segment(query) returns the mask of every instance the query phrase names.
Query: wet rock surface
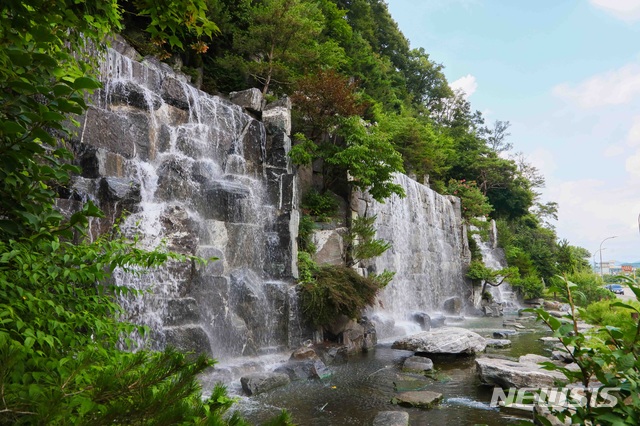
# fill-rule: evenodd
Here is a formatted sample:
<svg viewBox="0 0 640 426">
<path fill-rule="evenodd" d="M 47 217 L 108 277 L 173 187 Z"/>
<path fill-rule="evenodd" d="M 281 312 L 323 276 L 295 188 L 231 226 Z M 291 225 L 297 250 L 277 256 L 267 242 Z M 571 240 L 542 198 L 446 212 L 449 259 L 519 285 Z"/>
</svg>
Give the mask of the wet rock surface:
<svg viewBox="0 0 640 426">
<path fill-rule="evenodd" d="M 431 354 L 443 354 L 472 355 L 484 351 L 486 347 L 486 339 L 474 332 L 466 329 L 453 327 L 444 327 L 430 331 L 420 333 L 397 340 L 393 343 L 392 348 L 397 349 L 411 350 L 418 353 Z"/>
</svg>

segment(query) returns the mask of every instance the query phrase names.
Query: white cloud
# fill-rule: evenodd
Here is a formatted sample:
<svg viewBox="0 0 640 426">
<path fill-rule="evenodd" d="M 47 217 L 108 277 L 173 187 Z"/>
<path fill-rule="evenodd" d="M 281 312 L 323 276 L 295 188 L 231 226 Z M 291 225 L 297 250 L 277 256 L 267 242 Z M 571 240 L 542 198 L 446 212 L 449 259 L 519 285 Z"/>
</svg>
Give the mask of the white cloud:
<svg viewBox="0 0 640 426">
<path fill-rule="evenodd" d="M 606 243 L 607 251 L 602 254 L 606 260 L 622 260 L 631 261 L 640 258 L 640 240 L 637 219 L 640 209 L 639 192 L 636 185 L 631 183 L 612 186 L 605 181 L 592 179 L 558 182 L 547 186 L 546 194 L 551 199 L 559 202 L 559 220 L 557 224 L 557 230 L 559 237 L 568 239 L 571 243 L 585 248 L 594 253 L 603 239 L 617 234 L 618 238 Z"/>
<path fill-rule="evenodd" d="M 640 152 L 636 152 L 635 154 L 627 158 L 625 162 L 625 168 L 632 176 L 640 178 Z"/>
<path fill-rule="evenodd" d="M 625 146 L 620 144 L 612 144 L 608 146 L 607 147 L 603 153 L 605 157 L 615 157 L 621 155 L 625 152 Z"/>
<path fill-rule="evenodd" d="M 627 145 L 632 146 L 630 147 L 640 146 L 640 115 L 636 115 L 633 120 L 633 123 L 627 134 L 626 141 Z"/>
<path fill-rule="evenodd" d="M 640 0 L 590 0 L 591 5 L 604 10 L 619 19 L 629 22 L 640 20 Z"/>
<path fill-rule="evenodd" d="M 554 87 L 552 92 L 556 96 L 567 101 L 576 103 L 583 108 L 593 108 L 605 106 L 628 104 L 640 95 L 640 67 L 636 64 L 629 64 L 619 69 L 611 71 L 591 77 L 573 86 L 567 83 L 563 83 Z"/>
<path fill-rule="evenodd" d="M 456 91 L 459 90 L 463 91 L 465 95 L 465 99 L 468 99 L 477 89 L 478 85 L 476 79 L 473 75 L 469 74 L 462 77 L 449 84 L 452 90 Z"/>
</svg>

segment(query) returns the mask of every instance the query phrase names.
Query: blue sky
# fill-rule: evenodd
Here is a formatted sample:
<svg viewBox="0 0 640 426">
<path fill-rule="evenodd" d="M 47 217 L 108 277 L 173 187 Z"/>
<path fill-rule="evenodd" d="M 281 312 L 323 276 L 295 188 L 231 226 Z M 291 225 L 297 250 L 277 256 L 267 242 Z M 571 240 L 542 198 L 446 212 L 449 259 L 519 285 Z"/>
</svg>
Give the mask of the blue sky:
<svg viewBox="0 0 640 426">
<path fill-rule="evenodd" d="M 558 236 L 587 249 L 598 258 L 600 243 L 607 237 L 618 236 L 604 243 L 603 260 L 640 261 L 640 236 L 638 222 L 640 211 L 640 31 L 640 0 L 387 0 L 391 14 L 413 47 L 424 47 L 434 61 L 443 64 L 449 84 L 465 91 L 473 108 L 482 111 L 488 124 L 500 120 L 511 122 L 509 141 L 514 144 L 513 153 L 520 152 L 547 178 L 542 200 L 559 202 L 559 219 L 555 224 Z"/>
</svg>

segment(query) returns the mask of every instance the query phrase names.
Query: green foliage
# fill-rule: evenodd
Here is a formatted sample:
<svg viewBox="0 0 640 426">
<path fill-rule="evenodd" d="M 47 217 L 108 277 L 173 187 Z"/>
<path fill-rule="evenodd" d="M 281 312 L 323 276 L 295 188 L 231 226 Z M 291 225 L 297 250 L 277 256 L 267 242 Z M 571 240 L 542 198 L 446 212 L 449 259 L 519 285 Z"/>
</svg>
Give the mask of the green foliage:
<svg viewBox="0 0 640 426">
<path fill-rule="evenodd" d="M 482 284 L 482 288 L 481 293 L 483 298 L 485 298 L 486 288 L 489 286 L 498 287 L 506 280 L 512 281 L 512 278 L 518 279 L 518 271 L 516 267 L 505 268 L 498 270 L 494 270 L 485 266 L 482 260 L 472 260 L 472 261 L 466 274 L 466 277 L 472 280 L 476 284 Z"/>
<path fill-rule="evenodd" d="M 252 58 L 246 62 L 250 74 L 262 87 L 263 93 L 267 94 L 273 84 L 282 88 L 289 84 L 296 71 L 319 60 L 319 50 L 318 37 L 322 31 L 324 24 L 322 14 L 316 3 L 300 0 L 266 0 L 249 5 L 246 18 L 249 25 L 237 31 L 232 46 L 245 58 Z"/>
<path fill-rule="evenodd" d="M 131 338 L 145 333 L 144 328 L 119 320 L 124 315 L 116 299 L 135 293 L 132 289 L 108 284 L 112 273 L 118 269 L 141 275 L 168 260 L 179 262 L 197 260 L 159 250 L 141 250 L 135 241 L 125 240 L 115 229 L 112 234 L 89 239 L 86 235 L 88 219 L 103 215 L 91 202 L 68 218 L 64 218 L 54 206 L 58 191 L 69 183 L 70 175 L 79 171 L 68 163 L 72 158 L 63 141 L 77 124 L 74 118 L 85 111 L 88 92 L 101 86 L 92 74 L 92 65 L 103 40 L 120 26 L 120 11 L 115 0 L 6 1 L 0 5 L 0 363 L 0 424 L 244 424 L 237 416 L 223 417 L 231 402 L 220 387 L 209 400 L 202 401 L 196 376 L 214 363 L 202 356 L 189 361 L 185 355 L 168 348 L 165 352 L 153 352 L 141 347 L 136 353 L 123 350 L 133 348 Z"/>
<path fill-rule="evenodd" d="M 583 320 L 591 324 L 603 327 L 608 326 L 619 328 L 625 336 L 630 336 L 636 329 L 637 320 L 634 320 L 628 308 L 617 306 L 617 298 L 612 299 L 596 301 L 588 305 L 581 313 Z M 632 306 L 637 309 L 640 309 L 640 302 L 631 300 L 624 303 Z"/>
<path fill-rule="evenodd" d="M 466 274 L 466 277 L 474 281 L 493 281 L 497 277 L 497 273 L 491 269 L 486 267 L 481 259 L 472 261 Z"/>
<path fill-rule="evenodd" d="M 320 221 L 324 221 L 328 220 L 336 215 L 338 208 L 338 202 L 335 195 L 329 192 L 322 194 L 314 189 L 312 189 L 303 196 L 300 207 L 305 213 L 315 217 Z"/>
<path fill-rule="evenodd" d="M 578 285 L 562 277 L 561 282 L 567 295 L 572 310 L 564 317 L 559 319 L 553 317 L 543 309 L 535 309 L 536 316 L 549 327 L 580 369 L 574 370 L 548 362 L 544 363 L 545 368 L 562 372 L 569 382 L 578 382 L 587 389 L 584 401 L 586 406 L 578 406 L 574 411 L 570 411 L 551 407 L 552 412 L 561 422 L 569 418 L 572 424 L 590 424 L 611 425 L 634 424 L 640 423 L 640 399 L 637 397 L 640 391 L 640 369 L 637 359 L 640 348 L 640 324 L 637 319 L 640 312 L 637 305 L 620 302 L 611 303 L 609 306 L 630 314 L 636 314 L 632 324 L 626 324 L 621 328 L 608 324 L 598 330 L 606 338 L 602 340 L 583 334 L 578 327 L 578 316 L 589 317 L 589 312 L 576 308 L 572 294 Z M 595 385 L 599 388 L 619 388 L 619 391 L 609 393 L 616 397 L 618 402 L 613 407 L 601 406 L 592 406 L 592 391 L 588 388 Z M 631 278 L 625 278 L 627 283 L 636 296 L 640 298 L 640 288 Z"/>
<path fill-rule="evenodd" d="M 512 287 L 517 290 L 522 297 L 526 299 L 533 298 L 538 298 L 543 296 L 545 290 L 545 286 L 541 279 L 537 275 L 533 274 L 530 274 L 519 277 L 514 277 L 510 279 L 510 283 Z"/>
<path fill-rule="evenodd" d="M 447 193 L 454 195 L 460 198 L 462 207 L 462 216 L 468 221 L 473 218 L 486 217 L 491 213 L 492 208 L 486 196 L 481 192 L 476 183 L 473 181 L 468 182 L 464 179 L 460 180 L 450 179 L 447 188 Z"/>
<path fill-rule="evenodd" d="M 91 61 L 85 52 L 87 40 L 103 40 L 110 28 L 119 26 L 119 12 L 113 1 L 80 2 L 70 1 L 51 2 L 39 1 L 32 2 L 6 1 L 0 8 L 0 114 L 0 237 L 17 236 L 45 228 L 60 228 L 63 217 L 50 207 L 59 186 L 64 186 L 68 181 L 68 175 L 78 169 L 67 164 L 71 154 L 51 136 L 53 131 L 65 138 L 70 134 L 69 124 L 78 124 L 73 120 L 65 122 L 67 114 L 80 114 L 86 108 L 84 93 L 99 87 L 99 82 L 85 74 Z M 77 54 L 73 55 L 64 47 L 68 44 L 76 46 Z"/>
<path fill-rule="evenodd" d="M 381 286 L 379 281 L 361 276 L 352 268 L 330 265 L 323 265 L 315 271 L 313 281 L 300 281 L 300 300 L 304 316 L 315 326 L 322 326 L 331 324 L 339 315 L 344 315 L 352 319 L 358 318 L 365 307 L 372 305 Z"/>
<path fill-rule="evenodd" d="M 134 0 L 133 4 L 136 9 L 136 13 L 149 19 L 146 29 L 151 38 L 151 42 L 163 50 L 167 58 L 172 49 L 184 50 L 184 41 L 191 41 L 190 47 L 197 53 L 205 53 L 208 48 L 202 38 L 210 38 L 220 30 L 207 16 L 207 0 Z M 167 44 L 170 49 L 165 49 Z"/>
<path fill-rule="evenodd" d="M 345 237 L 345 241 L 350 249 L 351 259 L 348 265 L 352 266 L 363 260 L 370 259 L 381 255 L 391 247 L 391 244 L 381 239 L 375 239 L 376 232 L 374 226 L 376 215 L 369 217 L 361 216 L 353 220 L 349 232 Z"/>
<path fill-rule="evenodd" d="M 314 277 L 318 270 L 318 266 L 316 262 L 312 259 L 312 255 L 310 253 L 303 251 L 299 251 L 297 260 L 298 262 L 299 277 L 298 280 L 299 283 L 314 283 Z"/>
<path fill-rule="evenodd" d="M 388 134 L 396 150 L 402 155 L 405 169 L 408 173 L 415 173 L 419 181 L 428 176 L 431 182 L 438 183 L 445 177 L 451 166 L 451 159 L 455 155 L 452 139 L 447 135 L 437 131 L 431 122 L 422 116 L 414 117 L 408 114 L 399 115 L 386 113 L 377 115 L 376 119 L 382 131 Z"/>
<path fill-rule="evenodd" d="M 566 286 L 562 285 L 562 281 L 567 280 L 571 282 L 576 286 L 572 288 L 574 303 L 577 305 L 586 307 L 593 303 L 598 301 L 611 299 L 615 297 L 612 292 L 602 287 L 599 277 L 590 270 L 582 270 L 584 271 L 567 274 L 563 277 L 557 276 L 552 280 L 553 288 L 558 290 L 558 295 L 563 298 L 567 299 Z"/>
<path fill-rule="evenodd" d="M 316 248 L 311 239 L 313 232 L 316 227 L 315 223 L 311 217 L 305 214 L 300 217 L 298 233 L 298 249 L 303 252 L 311 253 L 312 254 L 316 252 Z"/>
<path fill-rule="evenodd" d="M 366 191 L 377 201 L 381 201 L 393 194 L 404 196 L 404 191 L 401 186 L 392 182 L 394 173 L 403 171 L 401 155 L 396 151 L 388 140 L 388 136 L 379 130 L 377 126 L 372 126 L 358 117 L 350 117 L 343 120 L 338 130 L 338 135 L 344 138 L 346 146 L 332 157 L 324 159 L 328 163 L 346 170 L 350 177 L 352 185 L 361 190 Z"/>
<path fill-rule="evenodd" d="M 575 273 L 583 271 L 592 271 L 589 262 L 590 253 L 586 249 L 570 245 L 566 239 L 558 242 L 557 247 L 557 252 L 556 256 L 558 267 L 558 271 L 562 273 Z"/>
</svg>

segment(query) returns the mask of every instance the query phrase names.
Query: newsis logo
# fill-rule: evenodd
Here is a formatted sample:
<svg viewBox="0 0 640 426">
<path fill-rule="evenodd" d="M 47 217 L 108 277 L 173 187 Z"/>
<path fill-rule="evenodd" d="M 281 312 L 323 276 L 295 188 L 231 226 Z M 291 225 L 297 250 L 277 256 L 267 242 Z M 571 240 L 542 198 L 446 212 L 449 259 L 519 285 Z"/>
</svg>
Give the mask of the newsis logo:
<svg viewBox="0 0 640 426">
<path fill-rule="evenodd" d="M 490 406 L 493 407 L 502 407 L 532 410 L 534 406 L 542 406 L 556 409 L 586 407 L 588 401 L 590 406 L 594 408 L 601 407 L 614 407 L 618 402 L 617 397 L 611 394 L 620 390 L 620 388 L 568 388 L 511 388 L 507 390 L 507 394 L 502 388 L 494 388 Z"/>
</svg>

